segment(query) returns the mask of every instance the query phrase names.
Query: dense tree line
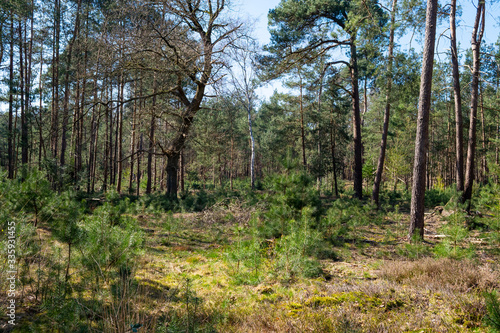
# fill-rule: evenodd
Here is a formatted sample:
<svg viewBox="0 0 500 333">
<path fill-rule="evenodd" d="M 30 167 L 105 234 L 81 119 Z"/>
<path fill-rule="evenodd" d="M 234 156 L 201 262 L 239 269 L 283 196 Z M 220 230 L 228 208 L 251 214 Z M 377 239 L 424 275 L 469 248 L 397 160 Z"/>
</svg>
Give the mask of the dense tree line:
<svg viewBox="0 0 500 333">
<path fill-rule="evenodd" d="M 404 50 L 397 44 L 409 29 L 424 27 L 426 3 L 416 1 L 283 1 L 269 12 L 271 42 L 263 47 L 256 45 L 242 22 L 232 16 L 225 1 L 178 0 L 172 1 L 109 0 L 105 1 L 57 0 L 52 3 L 40 0 L 15 0 L 0 3 L 1 68 L 0 163 L 9 178 L 23 179 L 30 169 L 45 170 L 54 190 L 71 187 L 88 193 L 114 191 L 139 195 L 156 191 L 172 195 L 195 188 L 233 188 L 239 179 L 255 189 L 265 176 L 285 170 L 289 155 L 300 160 L 303 168 L 316 178 L 318 191 L 338 196 L 345 182 L 352 183 L 353 195 L 358 198 L 369 197 L 378 205 L 381 191 L 396 190 L 399 183 L 412 188 L 421 202 L 425 188 L 455 186 L 463 192 L 462 201 L 470 201 L 474 182 L 499 181 L 499 122 L 500 42 L 489 45 L 482 42 L 488 3 L 478 2 L 475 22 L 462 22 L 473 27 L 471 43 L 457 48 L 456 34 L 457 1 L 445 4 L 433 20 L 440 22 L 449 17 L 451 46 L 446 55 L 434 60 L 414 49 Z M 278 78 L 288 89 L 288 93 L 275 93 L 269 100 L 259 102 L 256 90 L 260 84 Z M 425 35 L 429 50 L 435 50 L 432 30 Z M 426 76 L 421 63 L 433 74 Z M 429 2 L 427 9 L 439 6 L 434 2 Z"/>
</svg>

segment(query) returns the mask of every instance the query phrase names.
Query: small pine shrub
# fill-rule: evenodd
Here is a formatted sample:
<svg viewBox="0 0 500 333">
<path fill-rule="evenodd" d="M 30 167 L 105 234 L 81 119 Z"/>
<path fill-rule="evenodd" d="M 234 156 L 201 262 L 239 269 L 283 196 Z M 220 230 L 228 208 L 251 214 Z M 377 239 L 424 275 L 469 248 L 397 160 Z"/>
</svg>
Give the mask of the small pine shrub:
<svg viewBox="0 0 500 333">
<path fill-rule="evenodd" d="M 411 242 L 398 246 L 396 250 L 397 254 L 413 260 L 420 259 L 429 256 L 431 253 L 430 247 L 423 242 L 419 234 L 415 233 L 412 238 Z"/>
<path fill-rule="evenodd" d="M 447 220 L 447 224 L 440 228 L 440 232 L 447 236 L 434 248 L 434 252 L 437 257 L 446 257 L 458 259 L 466 257 L 470 257 L 474 255 L 474 247 L 462 248 L 463 242 L 469 235 L 469 231 L 466 226 L 466 213 L 461 209 L 460 205 L 454 205 L 454 213 L 449 216 Z"/>
<path fill-rule="evenodd" d="M 487 314 L 484 319 L 486 324 L 490 327 L 490 330 L 494 333 L 500 333 L 500 303 L 497 291 L 492 291 L 494 292 L 484 294 L 486 305 L 487 310 Z"/>
<path fill-rule="evenodd" d="M 435 188 L 425 191 L 425 207 L 433 208 L 437 206 L 444 206 L 454 198 L 458 196 L 454 187 L 442 188 Z"/>
<path fill-rule="evenodd" d="M 237 282 L 248 284 L 256 284 L 260 281 L 260 277 L 262 273 L 260 269 L 264 258 L 263 240 L 260 236 L 258 224 L 258 219 L 254 215 L 249 222 L 249 226 L 246 228 L 240 225 L 234 226 L 235 241 L 231 247 L 227 257 L 231 262 L 235 263 L 233 269 Z"/>
<path fill-rule="evenodd" d="M 93 215 L 85 217 L 81 224 L 84 239 L 79 245 L 80 254 L 82 254 L 81 259 L 83 266 L 87 268 L 91 274 L 97 281 L 101 278 L 108 279 L 117 273 L 117 268 L 131 265 L 138 254 L 140 254 L 143 242 L 143 237 L 135 221 L 131 218 L 122 218 L 119 224 L 114 223 L 113 207 L 106 202 L 104 205 L 96 209 Z"/>
<path fill-rule="evenodd" d="M 295 276 L 314 277 L 321 275 L 322 271 L 321 265 L 314 257 L 317 253 L 322 242 L 322 236 L 320 232 L 311 228 L 312 212 L 310 208 L 304 208 L 302 217 L 298 221 L 294 220 L 290 221 L 290 233 L 281 237 L 277 242 L 275 249 L 275 266 L 281 277 L 288 279 L 294 278 Z"/>
</svg>

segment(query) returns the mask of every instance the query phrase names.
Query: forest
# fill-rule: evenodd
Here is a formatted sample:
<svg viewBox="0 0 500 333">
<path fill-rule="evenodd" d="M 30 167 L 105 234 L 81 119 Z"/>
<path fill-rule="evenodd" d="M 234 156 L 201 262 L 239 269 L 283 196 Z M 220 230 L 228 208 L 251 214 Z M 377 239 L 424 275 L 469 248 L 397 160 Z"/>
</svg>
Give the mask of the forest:
<svg viewBox="0 0 500 333">
<path fill-rule="evenodd" d="M 0 0 L 0 332 L 257 332 L 500 332 L 500 35 L 492 44 L 483 37 L 500 22 L 498 2 L 479 0 L 282 0 L 267 11 L 269 42 L 260 44 L 251 19 L 238 11 L 238 2 L 219 0 Z M 262 87 L 281 87 L 265 97 Z"/>
</svg>

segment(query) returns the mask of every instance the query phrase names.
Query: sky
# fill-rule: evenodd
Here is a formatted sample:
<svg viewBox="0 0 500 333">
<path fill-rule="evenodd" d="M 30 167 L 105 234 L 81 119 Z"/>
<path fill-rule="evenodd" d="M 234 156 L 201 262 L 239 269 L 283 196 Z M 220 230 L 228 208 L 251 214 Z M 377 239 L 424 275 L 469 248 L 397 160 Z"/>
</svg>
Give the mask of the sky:
<svg viewBox="0 0 500 333">
<path fill-rule="evenodd" d="M 280 2 L 280 0 L 239 0 L 234 9 L 242 19 L 247 19 L 252 23 L 254 35 L 259 41 L 262 46 L 269 43 L 270 34 L 267 29 L 267 15 L 270 9 L 275 8 Z M 471 34 L 475 18 L 477 0 L 457 0 L 457 4 L 462 7 L 462 16 L 457 19 L 457 38 L 460 44 L 462 51 L 470 47 Z M 483 43 L 488 44 L 494 43 L 498 40 L 500 33 L 500 2 L 487 1 L 486 11 L 486 27 L 483 39 Z M 449 34 L 449 20 L 447 17 L 438 28 L 436 39 L 437 47 L 442 52 L 449 48 L 449 39 L 443 36 Z M 258 94 L 263 98 L 268 99 L 272 94 L 275 88 L 279 91 L 286 91 L 286 89 L 281 87 L 280 82 L 272 82 L 271 84 L 263 87 L 258 90 Z M 398 42 L 402 49 L 408 49 L 410 46 L 418 50 L 420 48 L 415 39 L 411 40 L 410 36 L 405 36 Z M 436 53 L 437 57 L 446 56 Z M 442 4 L 448 1 L 441 1 Z"/>
</svg>

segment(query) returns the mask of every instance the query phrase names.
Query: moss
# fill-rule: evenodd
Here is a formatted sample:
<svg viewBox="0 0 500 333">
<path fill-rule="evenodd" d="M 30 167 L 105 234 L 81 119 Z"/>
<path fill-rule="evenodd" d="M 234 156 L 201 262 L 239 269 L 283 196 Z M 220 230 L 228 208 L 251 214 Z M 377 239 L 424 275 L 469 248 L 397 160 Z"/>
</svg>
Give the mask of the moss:
<svg viewBox="0 0 500 333">
<path fill-rule="evenodd" d="M 352 303 L 356 305 L 361 308 L 375 307 L 379 307 L 384 303 L 379 297 L 375 296 L 369 296 L 362 292 L 347 292 L 343 293 L 334 294 L 329 296 L 316 296 L 312 297 L 305 302 L 306 306 L 314 308 L 325 307 L 330 307 L 341 304 L 346 303 Z"/>
<path fill-rule="evenodd" d="M 405 304 L 405 302 L 403 300 L 399 299 L 393 299 L 395 300 L 390 300 L 385 303 L 385 307 L 387 311 L 397 309 L 404 306 Z"/>
</svg>

